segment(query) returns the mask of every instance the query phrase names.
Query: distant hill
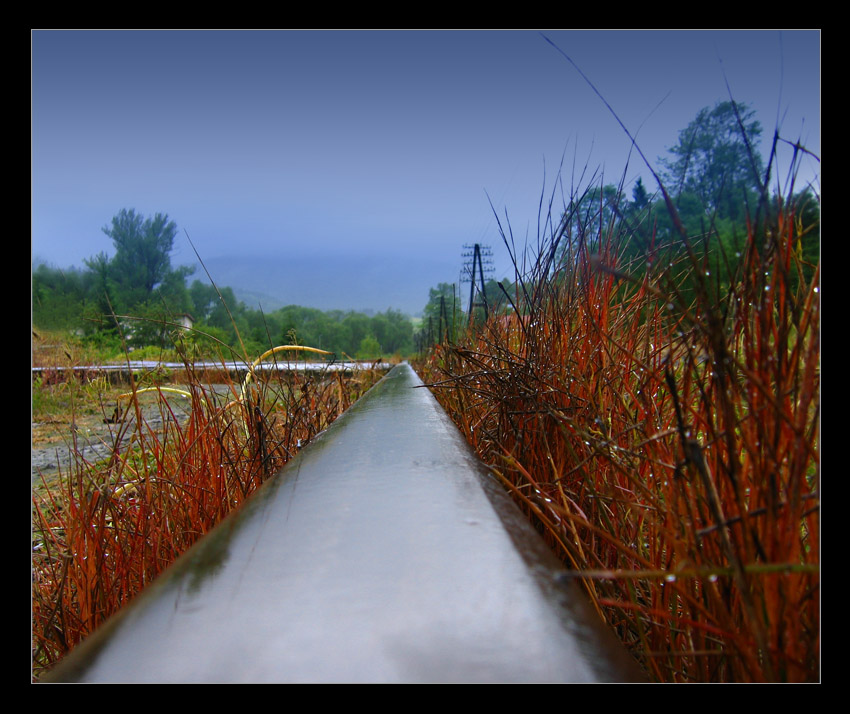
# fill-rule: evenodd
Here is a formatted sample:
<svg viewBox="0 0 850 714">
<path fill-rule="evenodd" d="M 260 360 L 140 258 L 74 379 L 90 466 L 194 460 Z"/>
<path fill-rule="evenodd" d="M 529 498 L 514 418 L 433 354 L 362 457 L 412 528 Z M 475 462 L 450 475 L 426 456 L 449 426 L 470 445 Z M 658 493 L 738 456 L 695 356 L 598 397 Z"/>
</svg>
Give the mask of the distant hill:
<svg viewBox="0 0 850 714">
<path fill-rule="evenodd" d="M 393 308 L 414 316 L 420 313 L 428 301 L 430 288 L 441 282 L 457 281 L 458 266 L 452 261 L 413 258 L 388 260 L 382 256 L 332 255 L 322 257 L 300 256 L 287 257 L 230 255 L 203 259 L 216 285 L 232 288 L 237 298 L 251 308 L 270 312 L 286 305 L 294 304 L 326 310 L 354 310 L 368 314 Z M 189 281 L 197 279 L 206 282 L 207 277 L 199 265 Z"/>
</svg>

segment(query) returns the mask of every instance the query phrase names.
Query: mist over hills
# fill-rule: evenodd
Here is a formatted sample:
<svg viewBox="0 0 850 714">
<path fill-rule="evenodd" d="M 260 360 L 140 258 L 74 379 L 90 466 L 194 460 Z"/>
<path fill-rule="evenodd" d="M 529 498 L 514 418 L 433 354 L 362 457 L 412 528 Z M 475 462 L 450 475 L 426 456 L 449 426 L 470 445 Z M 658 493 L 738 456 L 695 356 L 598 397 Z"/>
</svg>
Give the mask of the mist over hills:
<svg viewBox="0 0 850 714">
<path fill-rule="evenodd" d="M 253 309 L 260 307 L 267 312 L 292 304 L 324 310 L 352 310 L 368 314 L 385 311 L 390 308 L 412 315 L 420 314 L 428 301 L 430 288 L 441 282 L 456 282 L 460 266 L 451 260 L 389 257 L 378 255 L 330 254 L 326 256 L 268 256 L 226 255 L 203 259 L 216 286 L 232 288 L 237 298 Z M 200 264 L 188 281 L 199 280 L 206 283 L 208 279 Z"/>
</svg>

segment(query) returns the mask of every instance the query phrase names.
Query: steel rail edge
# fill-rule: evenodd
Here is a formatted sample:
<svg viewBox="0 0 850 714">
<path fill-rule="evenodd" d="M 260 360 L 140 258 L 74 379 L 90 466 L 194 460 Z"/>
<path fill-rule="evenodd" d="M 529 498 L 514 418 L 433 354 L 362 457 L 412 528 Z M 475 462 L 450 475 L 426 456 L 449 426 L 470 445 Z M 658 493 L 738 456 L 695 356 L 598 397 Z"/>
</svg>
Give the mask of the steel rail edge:
<svg viewBox="0 0 850 714">
<path fill-rule="evenodd" d="M 199 541 L 132 602 L 74 650 L 44 678 L 44 682 L 187 683 L 508 683 L 643 682 L 644 673 L 593 609 L 576 583 L 560 577 L 562 566 L 470 447 L 410 366 L 404 363 L 393 369 L 240 508 Z"/>
</svg>

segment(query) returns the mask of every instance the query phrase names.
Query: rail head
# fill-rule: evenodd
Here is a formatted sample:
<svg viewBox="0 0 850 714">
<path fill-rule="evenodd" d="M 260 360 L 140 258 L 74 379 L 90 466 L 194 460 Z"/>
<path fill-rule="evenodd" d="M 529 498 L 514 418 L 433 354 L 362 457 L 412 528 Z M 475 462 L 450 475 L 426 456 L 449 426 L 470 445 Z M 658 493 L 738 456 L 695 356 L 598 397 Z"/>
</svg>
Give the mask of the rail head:
<svg viewBox="0 0 850 714">
<path fill-rule="evenodd" d="M 246 503 L 185 554 L 132 603 L 62 661 L 43 681 L 53 682 L 611 682 L 644 681 L 641 670 L 592 609 L 577 585 L 559 578 L 561 566 L 408 365 L 398 365 Z"/>
</svg>

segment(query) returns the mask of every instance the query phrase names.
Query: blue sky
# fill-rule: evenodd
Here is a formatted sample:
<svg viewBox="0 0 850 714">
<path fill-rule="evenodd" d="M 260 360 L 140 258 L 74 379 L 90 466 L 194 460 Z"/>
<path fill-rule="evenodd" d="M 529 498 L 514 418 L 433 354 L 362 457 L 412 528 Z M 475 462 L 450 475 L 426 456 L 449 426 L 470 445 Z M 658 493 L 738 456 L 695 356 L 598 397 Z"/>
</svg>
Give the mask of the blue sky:
<svg viewBox="0 0 850 714">
<path fill-rule="evenodd" d="M 194 264 L 185 229 L 206 261 L 256 260 L 258 268 L 290 257 L 313 278 L 308 285 L 280 299 L 320 307 L 420 310 L 427 301 L 429 286 L 458 280 L 463 244 L 479 242 L 493 246 L 497 277 L 513 277 L 487 198 L 503 213 L 507 210 L 516 237 L 536 236 L 537 206 L 545 179 L 548 192 L 563 155 L 566 184 L 584 168 L 602 170 L 607 183 L 617 183 L 629 158 L 629 140 L 597 96 L 576 71 L 537 31 L 33 31 L 32 36 L 32 255 L 59 267 L 73 266 L 113 245 L 101 230 L 122 207 L 146 214 L 166 212 L 181 228 L 172 263 Z M 781 137 L 798 141 L 820 156 L 820 34 L 816 31 L 544 31 L 594 83 L 633 133 L 647 158 L 655 164 L 701 108 L 727 98 L 724 71 L 736 100 L 751 103 L 765 129 L 764 152 L 778 122 Z M 337 259 L 358 266 L 363 258 L 381 267 L 344 285 L 351 304 L 326 304 L 332 292 L 323 282 L 323 265 Z M 628 190 L 639 175 L 651 186 L 649 172 L 633 154 L 625 177 Z M 798 180 L 819 182 L 819 164 L 809 159 L 801 167 Z M 782 152 L 779 175 L 788 170 L 788 152 Z"/>
</svg>

